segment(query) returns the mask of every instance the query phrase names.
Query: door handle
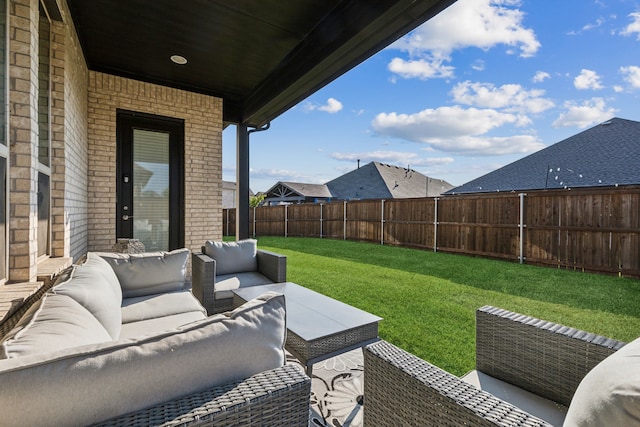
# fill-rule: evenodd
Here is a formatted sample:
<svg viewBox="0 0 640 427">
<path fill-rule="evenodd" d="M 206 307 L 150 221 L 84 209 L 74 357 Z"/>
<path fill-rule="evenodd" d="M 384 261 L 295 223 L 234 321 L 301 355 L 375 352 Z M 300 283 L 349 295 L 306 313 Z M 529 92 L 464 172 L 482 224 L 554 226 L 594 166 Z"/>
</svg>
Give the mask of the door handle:
<svg viewBox="0 0 640 427">
<path fill-rule="evenodd" d="M 133 218 L 133 216 L 131 216 L 124 214 L 122 217 L 123 220 L 126 221 L 130 219 L 131 218 Z"/>
</svg>

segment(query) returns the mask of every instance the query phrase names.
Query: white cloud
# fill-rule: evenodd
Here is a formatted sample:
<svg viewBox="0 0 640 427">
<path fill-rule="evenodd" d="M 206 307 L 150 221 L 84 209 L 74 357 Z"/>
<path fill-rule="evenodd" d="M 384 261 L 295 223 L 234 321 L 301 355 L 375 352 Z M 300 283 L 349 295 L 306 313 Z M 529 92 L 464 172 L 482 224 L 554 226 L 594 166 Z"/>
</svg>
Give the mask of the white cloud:
<svg viewBox="0 0 640 427">
<path fill-rule="evenodd" d="M 484 71 L 485 67 L 486 67 L 485 62 L 486 61 L 481 60 L 477 60 L 470 66 L 476 71 Z"/>
<path fill-rule="evenodd" d="M 549 73 L 542 71 L 537 71 L 532 80 L 535 83 L 540 83 L 547 79 L 548 79 L 551 77 Z"/>
<path fill-rule="evenodd" d="M 391 46 L 414 54 L 426 51 L 438 51 L 448 54 L 454 50 L 469 47 L 475 47 L 486 50 L 501 44 L 517 49 L 522 57 L 530 57 L 536 53 L 540 45 L 533 30 L 523 26 L 524 13 L 516 8 L 522 3 L 517 0 L 459 0 L 408 35 Z"/>
<path fill-rule="evenodd" d="M 430 58 L 430 60 L 421 59 L 417 60 L 406 60 L 396 57 L 389 63 L 388 68 L 390 71 L 404 78 L 418 78 L 424 80 L 431 78 L 446 78 L 453 77 L 453 73 L 454 67 L 443 64 L 443 58 Z"/>
<path fill-rule="evenodd" d="M 343 104 L 335 98 L 328 98 L 326 105 L 320 105 L 309 102 L 307 102 L 303 108 L 307 111 L 315 111 L 313 110 L 323 111 L 332 114 L 339 112 L 343 109 Z"/>
<path fill-rule="evenodd" d="M 553 101 L 542 97 L 546 91 L 536 89 L 532 90 L 527 90 L 518 84 L 507 84 L 497 87 L 490 83 L 485 83 L 465 81 L 458 84 L 452 89 L 452 93 L 454 101 L 463 104 L 486 108 L 503 109 L 507 112 L 534 113 L 534 114 L 542 112 L 554 106 Z"/>
<path fill-rule="evenodd" d="M 600 18 L 597 18 L 595 23 L 590 23 L 583 26 L 582 31 L 588 31 L 599 27 L 603 25 L 606 21 L 607 20 L 602 17 L 598 17 Z"/>
<path fill-rule="evenodd" d="M 294 170 L 280 169 L 270 169 L 260 168 L 256 169 L 250 168 L 250 175 L 251 179 L 265 179 L 277 181 L 282 181 L 305 182 L 314 183 L 318 180 Z"/>
<path fill-rule="evenodd" d="M 374 161 L 402 166 L 412 165 L 412 167 L 417 166 L 422 166 L 445 165 L 454 162 L 454 159 L 450 157 L 421 157 L 418 153 L 412 152 L 382 151 L 374 151 L 370 152 L 350 153 L 333 153 L 329 156 L 335 160 L 355 162 L 359 159 L 362 165 Z"/>
<path fill-rule="evenodd" d="M 614 116 L 617 110 L 606 106 L 605 101 L 601 98 L 593 98 L 590 100 L 584 101 L 581 105 L 574 102 L 569 102 L 565 103 L 566 111 L 559 116 L 552 124 L 555 128 L 562 127 L 573 127 L 584 128 L 608 120 Z"/>
<path fill-rule="evenodd" d="M 544 144 L 531 135 L 515 135 L 504 137 L 485 137 L 467 136 L 446 140 L 431 141 L 431 145 L 442 151 L 455 152 L 468 155 L 487 156 L 496 155 L 519 154 L 524 154 L 534 152 L 544 148 Z"/>
<path fill-rule="evenodd" d="M 603 87 L 600 81 L 600 76 L 594 71 L 586 69 L 582 69 L 580 74 L 574 80 L 574 85 L 576 89 L 583 90 L 591 89 L 595 90 L 602 89 Z"/>
<path fill-rule="evenodd" d="M 319 110 L 327 112 L 331 114 L 339 112 L 343 107 L 342 103 L 334 98 L 329 98 L 326 105 L 318 107 Z"/>
<path fill-rule="evenodd" d="M 631 23 L 620 33 L 621 35 L 630 36 L 636 35 L 637 39 L 640 40 L 640 12 L 635 12 L 628 15 L 632 20 L 633 22 Z"/>
<path fill-rule="evenodd" d="M 624 75 L 624 80 L 631 85 L 631 87 L 635 89 L 640 88 L 640 67 L 636 66 L 626 66 L 620 67 L 619 72 Z"/>
<path fill-rule="evenodd" d="M 594 23 L 590 23 L 586 24 L 578 31 L 573 30 L 573 31 L 568 32 L 569 35 L 577 35 L 582 33 L 602 26 L 606 21 L 606 19 L 602 17 L 598 17 Z"/>
<path fill-rule="evenodd" d="M 458 106 L 429 109 L 413 114 L 382 113 L 377 115 L 372 124 L 373 131 L 380 135 L 388 136 L 414 142 L 426 143 L 431 147 L 441 151 L 466 154 L 489 155 L 532 152 L 544 147 L 535 137 L 527 135 L 519 135 L 508 137 L 488 137 L 482 136 L 492 130 L 506 124 L 522 125 L 523 120 L 521 116 L 513 114 L 502 113 L 492 109 L 463 108 Z"/>
</svg>

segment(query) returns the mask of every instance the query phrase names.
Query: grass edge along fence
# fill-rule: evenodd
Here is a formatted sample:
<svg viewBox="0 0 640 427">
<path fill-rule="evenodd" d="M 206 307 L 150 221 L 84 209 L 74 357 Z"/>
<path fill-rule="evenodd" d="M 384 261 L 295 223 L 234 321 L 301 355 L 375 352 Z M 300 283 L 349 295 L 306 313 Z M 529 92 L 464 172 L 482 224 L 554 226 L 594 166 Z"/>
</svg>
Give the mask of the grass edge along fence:
<svg viewBox="0 0 640 427">
<path fill-rule="evenodd" d="M 250 233 L 254 236 L 313 237 L 374 242 L 384 245 L 395 245 L 437 251 L 511 260 L 540 265 L 640 278 L 640 185 L 627 187 L 529 191 L 517 193 L 485 193 L 409 199 L 375 199 L 326 203 L 253 207 L 250 212 Z M 223 209 L 223 232 L 226 236 L 235 235 L 235 209 Z"/>
</svg>

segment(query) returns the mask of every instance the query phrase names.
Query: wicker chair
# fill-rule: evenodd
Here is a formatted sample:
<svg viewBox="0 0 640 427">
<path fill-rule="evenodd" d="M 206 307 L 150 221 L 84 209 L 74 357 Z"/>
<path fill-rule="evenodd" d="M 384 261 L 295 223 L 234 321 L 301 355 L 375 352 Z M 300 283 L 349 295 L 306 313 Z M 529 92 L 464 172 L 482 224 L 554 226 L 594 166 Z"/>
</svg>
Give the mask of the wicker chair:
<svg viewBox="0 0 640 427">
<path fill-rule="evenodd" d="M 463 426 L 549 426 L 550 424 L 519 408 L 385 341 L 381 341 L 365 347 L 364 388 L 365 401 L 364 426 Z M 476 368 L 479 374 L 513 385 L 527 393 L 550 400 L 564 407 L 568 406 L 580 381 L 594 366 L 626 343 L 493 307 L 485 306 L 476 311 Z"/>
<path fill-rule="evenodd" d="M 233 309 L 233 296 L 224 298 L 216 297 L 216 261 L 205 254 L 205 248 L 203 245 L 202 252 L 192 252 L 192 292 L 206 309 L 209 315 L 226 311 Z M 264 284 L 269 283 L 278 283 L 286 281 L 286 256 L 268 251 L 264 250 L 258 249 L 257 254 L 258 273 L 266 277 Z"/>
</svg>

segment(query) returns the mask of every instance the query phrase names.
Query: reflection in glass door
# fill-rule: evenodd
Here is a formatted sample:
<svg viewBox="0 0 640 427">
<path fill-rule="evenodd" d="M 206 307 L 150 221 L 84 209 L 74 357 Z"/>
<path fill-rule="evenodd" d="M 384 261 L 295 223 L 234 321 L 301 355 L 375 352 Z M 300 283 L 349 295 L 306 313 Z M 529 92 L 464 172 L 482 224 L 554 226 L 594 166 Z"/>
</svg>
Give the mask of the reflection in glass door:
<svg viewBox="0 0 640 427">
<path fill-rule="evenodd" d="M 144 244 L 147 251 L 169 250 L 169 132 L 163 132 L 133 129 L 133 238 L 138 239 Z"/>
</svg>

